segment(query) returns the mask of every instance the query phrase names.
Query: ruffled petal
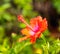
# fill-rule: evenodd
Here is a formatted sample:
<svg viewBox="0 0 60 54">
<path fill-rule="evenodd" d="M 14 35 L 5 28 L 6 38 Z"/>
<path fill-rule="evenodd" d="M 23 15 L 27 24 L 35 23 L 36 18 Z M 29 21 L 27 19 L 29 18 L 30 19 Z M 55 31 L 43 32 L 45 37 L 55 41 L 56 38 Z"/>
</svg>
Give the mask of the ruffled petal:
<svg viewBox="0 0 60 54">
<path fill-rule="evenodd" d="M 39 24 L 38 26 L 39 21 L 42 21 L 42 17 L 41 16 L 37 16 L 37 17 L 30 20 L 30 24 L 36 32 L 37 29 L 38 31 Z"/>
<path fill-rule="evenodd" d="M 42 32 L 47 29 L 47 25 L 48 27 L 47 22 L 46 18 L 45 18 L 40 22 L 39 23 L 39 30 Z"/>
</svg>

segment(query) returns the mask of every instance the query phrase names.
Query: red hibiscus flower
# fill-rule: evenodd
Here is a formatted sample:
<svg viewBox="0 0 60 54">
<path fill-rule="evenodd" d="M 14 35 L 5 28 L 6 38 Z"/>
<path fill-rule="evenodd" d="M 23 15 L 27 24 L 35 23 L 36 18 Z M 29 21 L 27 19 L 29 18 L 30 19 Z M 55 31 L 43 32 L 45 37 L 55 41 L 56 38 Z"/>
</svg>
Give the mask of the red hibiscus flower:
<svg viewBox="0 0 60 54">
<path fill-rule="evenodd" d="M 29 38 L 30 38 L 31 43 L 35 43 L 36 39 L 40 37 L 42 32 L 46 30 L 47 28 L 47 21 L 45 17 L 43 20 L 41 16 L 37 16 L 36 18 L 32 18 L 30 21 L 30 25 L 24 20 L 23 16 L 19 15 L 18 17 L 18 21 L 19 21 L 23 22 L 26 26 L 27 27 L 21 30 L 21 31 L 24 36 L 25 34 L 25 37 L 19 38 L 19 42 L 20 42 Z"/>
</svg>

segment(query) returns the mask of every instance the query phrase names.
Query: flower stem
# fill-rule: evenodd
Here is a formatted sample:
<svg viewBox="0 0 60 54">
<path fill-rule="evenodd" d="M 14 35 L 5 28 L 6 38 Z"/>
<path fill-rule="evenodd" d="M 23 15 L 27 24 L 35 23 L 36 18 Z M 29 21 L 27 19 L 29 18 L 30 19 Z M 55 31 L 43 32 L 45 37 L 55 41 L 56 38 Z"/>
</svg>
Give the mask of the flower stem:
<svg viewBox="0 0 60 54">
<path fill-rule="evenodd" d="M 21 47 L 19 52 L 20 52 L 27 46 L 33 44 L 30 42 L 25 43 L 22 47 Z"/>
<path fill-rule="evenodd" d="M 42 36 L 41 37 L 46 44 L 46 39 L 43 34 L 41 34 Z"/>
</svg>

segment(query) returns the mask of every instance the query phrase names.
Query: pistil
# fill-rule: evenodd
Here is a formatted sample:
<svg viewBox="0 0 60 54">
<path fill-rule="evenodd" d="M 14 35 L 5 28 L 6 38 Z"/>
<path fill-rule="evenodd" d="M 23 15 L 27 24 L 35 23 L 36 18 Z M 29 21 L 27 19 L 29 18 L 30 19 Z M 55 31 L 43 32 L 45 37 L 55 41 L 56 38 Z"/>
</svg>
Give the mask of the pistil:
<svg viewBox="0 0 60 54">
<path fill-rule="evenodd" d="M 18 21 L 19 21 L 23 22 L 28 28 L 30 28 L 33 32 L 34 30 L 25 20 L 22 15 L 19 15 L 18 17 Z"/>
</svg>

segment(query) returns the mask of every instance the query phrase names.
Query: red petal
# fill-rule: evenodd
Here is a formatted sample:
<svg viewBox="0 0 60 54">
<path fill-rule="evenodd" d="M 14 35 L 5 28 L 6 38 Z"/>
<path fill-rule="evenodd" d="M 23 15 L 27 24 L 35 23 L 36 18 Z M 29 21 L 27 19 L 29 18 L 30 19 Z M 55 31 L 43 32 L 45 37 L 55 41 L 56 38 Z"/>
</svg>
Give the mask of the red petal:
<svg viewBox="0 0 60 54">
<path fill-rule="evenodd" d="M 33 28 L 37 25 L 35 24 L 38 24 L 38 21 L 42 21 L 42 17 L 40 16 L 35 17 L 37 18 L 33 18 L 30 20 L 30 24 Z"/>
<path fill-rule="evenodd" d="M 39 30 L 42 32 L 47 29 L 47 25 L 48 27 L 47 22 L 46 18 L 45 18 L 40 22 L 38 23 L 39 27 Z"/>
<path fill-rule="evenodd" d="M 34 36 L 29 37 L 31 38 L 30 42 L 33 43 L 37 42 L 36 41 L 36 37 Z"/>
</svg>

